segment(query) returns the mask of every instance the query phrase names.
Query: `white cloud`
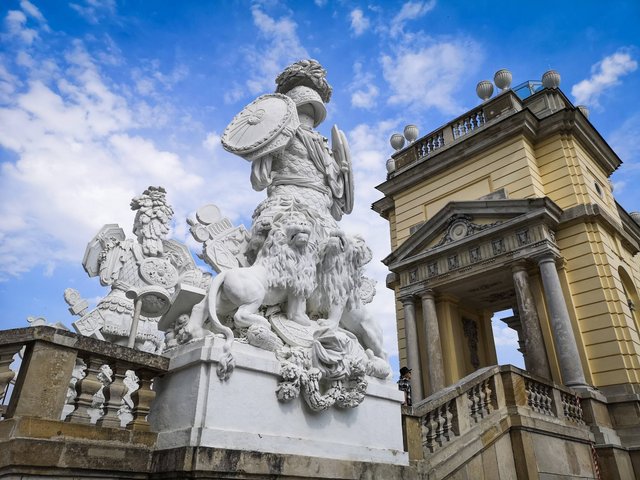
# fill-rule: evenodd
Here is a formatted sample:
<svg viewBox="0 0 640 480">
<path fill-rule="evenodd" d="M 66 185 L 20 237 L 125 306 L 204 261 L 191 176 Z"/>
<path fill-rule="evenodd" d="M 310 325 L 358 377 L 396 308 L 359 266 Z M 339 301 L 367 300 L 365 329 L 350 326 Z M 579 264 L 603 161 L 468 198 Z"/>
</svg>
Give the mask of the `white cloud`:
<svg viewBox="0 0 640 480">
<path fill-rule="evenodd" d="M 79 263 L 87 243 L 104 223 L 118 223 L 129 233 L 134 215 L 128 208 L 130 200 L 151 184 L 168 187 L 168 198 L 176 212 L 176 232 L 187 235 L 183 219 L 200 205 L 219 198 L 225 201 L 224 213 L 233 219 L 250 210 L 260 201 L 248 186 L 248 170 L 244 162 L 216 149 L 207 153 L 195 143 L 196 156 L 162 147 L 150 135 L 156 135 L 167 142 L 155 128 L 161 123 L 162 110 L 147 104 L 134 94 L 133 85 L 116 85 L 105 75 L 96 60 L 103 56 L 88 52 L 81 40 L 72 41 L 69 48 L 51 57 L 43 57 L 37 48 L 15 52 L 23 60 L 12 65 L 0 56 L 0 92 L 5 94 L 0 112 L 0 148 L 11 153 L 0 166 L 0 219 L 0 281 L 40 267 L 49 272 L 62 262 Z M 185 74 L 179 69 L 168 74 L 152 76 L 159 85 L 170 85 Z M 172 130 L 177 130 L 188 118 L 173 118 Z M 41 27 L 35 40 L 47 42 Z M 216 170 L 225 172 L 224 177 L 212 175 Z M 168 102 L 167 98 L 160 98 L 156 103 Z M 207 142 L 212 143 L 215 139 L 210 135 Z M 205 183 L 206 173 L 212 177 Z"/>
<path fill-rule="evenodd" d="M 90 23 L 97 24 L 100 20 L 100 19 L 108 16 L 112 16 L 116 14 L 116 4 L 115 0 L 85 0 L 78 3 L 71 3 L 68 5 Z"/>
<path fill-rule="evenodd" d="M 391 22 L 390 30 L 390 34 L 394 37 L 403 32 L 405 23 L 410 20 L 414 20 L 423 16 L 427 13 L 435 8 L 436 4 L 436 0 L 431 0 L 427 2 L 413 2 L 411 1 L 404 3 L 399 13 L 395 15 Z"/>
<path fill-rule="evenodd" d="M 482 50 L 474 41 L 462 38 L 439 41 L 423 38 L 421 42 L 414 41 L 397 47 L 393 53 L 383 55 L 381 59 L 384 77 L 392 93 L 388 100 L 390 104 L 411 106 L 415 108 L 435 108 L 445 114 L 458 114 L 462 108 L 455 95 L 462 81 L 474 73 L 482 60 Z"/>
<path fill-rule="evenodd" d="M 352 106 L 360 108 L 369 109 L 373 108 L 376 104 L 376 99 L 379 95 L 379 91 L 377 87 L 373 84 L 369 84 L 365 86 L 364 85 L 364 89 L 360 89 L 353 92 L 351 98 L 351 102 Z"/>
<path fill-rule="evenodd" d="M 273 90 L 275 78 L 286 65 L 309 56 L 306 50 L 302 45 L 297 34 L 297 25 L 289 16 L 276 19 L 265 13 L 258 5 L 254 5 L 252 12 L 254 24 L 257 28 L 262 39 L 259 43 L 261 47 L 255 47 L 247 52 L 246 59 L 247 64 L 251 66 L 251 76 L 246 84 L 251 94 L 258 94 Z"/>
<path fill-rule="evenodd" d="M 225 92 L 223 96 L 223 100 L 225 104 L 231 104 L 235 103 L 244 97 L 245 93 L 242 87 L 238 84 L 234 84 L 231 89 Z"/>
<path fill-rule="evenodd" d="M 506 325 L 502 322 L 498 321 L 494 321 L 493 324 L 494 342 L 497 347 L 509 347 L 518 348 L 518 339 L 517 332 Z"/>
<path fill-rule="evenodd" d="M 220 148 L 221 144 L 221 137 L 216 131 L 208 133 L 203 142 L 203 147 L 210 151 L 214 151 L 219 148 Z"/>
<path fill-rule="evenodd" d="M 314 3 L 319 7 L 323 7 L 327 4 L 327 0 L 314 0 Z"/>
<path fill-rule="evenodd" d="M 30 16 L 35 19 L 44 24 L 46 24 L 46 20 L 38 8 L 33 4 L 27 0 L 21 0 L 20 5 L 21 9 Z"/>
<path fill-rule="evenodd" d="M 608 89 L 620 83 L 620 78 L 636 70 L 638 66 L 638 62 L 627 52 L 621 50 L 605 58 L 591 67 L 591 77 L 583 80 L 572 86 L 571 92 L 575 99 L 575 103 L 594 106 L 598 106 L 600 96 Z"/>
<path fill-rule="evenodd" d="M 159 60 L 153 60 L 144 63 L 140 66 L 132 70 L 132 77 L 134 80 L 137 92 L 145 96 L 158 96 L 163 91 L 171 91 L 176 84 L 187 78 L 189 71 L 187 66 L 180 64 L 175 65 L 168 73 L 164 73 Z"/>
<path fill-rule="evenodd" d="M 363 12 L 360 8 L 356 8 L 350 12 L 351 29 L 353 30 L 355 36 L 359 36 L 363 34 L 370 26 L 370 22 L 368 18 L 364 16 Z"/>
<path fill-rule="evenodd" d="M 618 201 L 631 211 L 639 210 L 638 204 L 637 189 L 633 188 L 640 183 L 640 144 L 637 140 L 640 136 L 640 113 L 636 113 L 622 122 L 623 123 L 607 137 L 608 142 L 624 163 L 612 176 L 614 187 L 614 192 Z"/>
<path fill-rule="evenodd" d="M 349 88 L 351 92 L 351 105 L 358 108 L 371 109 L 376 106 L 376 100 L 379 94 L 379 89 L 374 82 L 375 78 L 373 74 L 369 72 L 363 72 L 362 62 L 355 62 L 354 67 L 353 80 Z"/>
<path fill-rule="evenodd" d="M 19 38 L 28 45 L 32 44 L 38 35 L 37 30 L 26 27 L 27 21 L 27 16 L 22 11 L 16 10 L 10 10 L 5 18 L 5 22 L 7 26 L 7 29 L 10 35 Z"/>
<path fill-rule="evenodd" d="M 342 218 L 341 227 L 350 234 L 364 234 L 368 245 L 373 250 L 373 259 L 366 269 L 366 275 L 377 281 L 375 298 L 367 308 L 375 317 L 383 329 L 384 335 L 385 347 L 389 353 L 397 353 L 397 342 L 394 292 L 386 288 L 385 281 L 389 269 L 379 260 L 389 255 L 391 249 L 388 222 L 371 210 L 371 204 L 383 195 L 373 188 L 386 178 L 386 160 L 390 151 L 387 140 L 398 122 L 392 121 L 384 121 L 373 124 L 359 124 L 347 133 L 353 164 L 355 191 L 354 212 Z M 379 234 L 370 234 L 370 232 L 379 232 Z"/>
</svg>

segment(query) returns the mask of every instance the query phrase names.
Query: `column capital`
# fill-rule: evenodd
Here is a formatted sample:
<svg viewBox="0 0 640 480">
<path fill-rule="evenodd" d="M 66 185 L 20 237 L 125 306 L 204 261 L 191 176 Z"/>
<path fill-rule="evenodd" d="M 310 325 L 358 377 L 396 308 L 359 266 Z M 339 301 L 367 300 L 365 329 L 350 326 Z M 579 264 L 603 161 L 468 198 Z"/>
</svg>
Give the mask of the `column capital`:
<svg viewBox="0 0 640 480">
<path fill-rule="evenodd" d="M 521 259 L 511 264 L 512 273 L 514 273 L 522 271 L 528 271 L 528 267 L 527 262 L 525 259 Z"/>
<path fill-rule="evenodd" d="M 424 290 L 419 293 L 419 296 L 424 300 L 430 299 L 431 300 L 435 300 L 435 294 L 434 290 L 429 288 L 429 289 Z"/>
<path fill-rule="evenodd" d="M 558 253 L 551 251 L 546 251 L 532 258 L 532 260 L 536 261 L 539 266 L 543 264 L 550 263 L 556 263 L 558 259 L 562 258 Z"/>
<path fill-rule="evenodd" d="M 415 304 L 416 299 L 414 294 L 408 293 L 404 293 L 406 294 L 400 294 L 398 295 L 398 299 L 403 305 L 410 304 Z"/>
</svg>

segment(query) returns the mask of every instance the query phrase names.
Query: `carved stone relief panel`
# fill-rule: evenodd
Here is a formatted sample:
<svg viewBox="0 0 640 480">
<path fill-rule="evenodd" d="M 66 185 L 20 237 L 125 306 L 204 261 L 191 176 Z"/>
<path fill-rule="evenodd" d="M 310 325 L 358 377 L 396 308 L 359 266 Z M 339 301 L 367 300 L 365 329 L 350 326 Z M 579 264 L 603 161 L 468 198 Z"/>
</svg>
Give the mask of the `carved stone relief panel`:
<svg viewBox="0 0 640 480">
<path fill-rule="evenodd" d="M 492 246 L 492 250 L 494 255 L 499 255 L 506 252 L 505 243 L 503 238 L 498 238 L 500 239 L 495 239 L 491 241 Z"/>
<path fill-rule="evenodd" d="M 428 277 L 432 277 L 438 275 L 438 266 L 437 262 L 431 262 L 433 263 L 429 263 L 427 267 L 428 273 Z"/>
<path fill-rule="evenodd" d="M 518 245 L 519 246 L 524 246 L 530 243 L 530 238 L 529 231 L 528 229 L 524 229 L 516 232 L 516 237 Z"/>
<path fill-rule="evenodd" d="M 478 330 L 477 323 L 473 320 L 462 318 L 463 327 L 463 331 L 468 343 L 471 364 L 476 370 L 480 365 L 478 350 Z"/>
</svg>

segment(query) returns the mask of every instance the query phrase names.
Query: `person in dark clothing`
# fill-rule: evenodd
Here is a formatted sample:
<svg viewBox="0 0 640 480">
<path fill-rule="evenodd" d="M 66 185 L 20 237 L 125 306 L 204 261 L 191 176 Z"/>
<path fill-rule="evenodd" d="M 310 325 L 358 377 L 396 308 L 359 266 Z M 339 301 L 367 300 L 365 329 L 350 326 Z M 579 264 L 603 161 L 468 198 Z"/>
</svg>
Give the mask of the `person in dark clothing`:
<svg viewBox="0 0 640 480">
<path fill-rule="evenodd" d="M 411 372 L 412 370 L 405 366 L 400 369 L 400 379 L 397 381 L 399 390 L 403 391 L 405 396 L 405 400 L 403 405 L 408 406 L 412 406 L 411 391 Z"/>
</svg>

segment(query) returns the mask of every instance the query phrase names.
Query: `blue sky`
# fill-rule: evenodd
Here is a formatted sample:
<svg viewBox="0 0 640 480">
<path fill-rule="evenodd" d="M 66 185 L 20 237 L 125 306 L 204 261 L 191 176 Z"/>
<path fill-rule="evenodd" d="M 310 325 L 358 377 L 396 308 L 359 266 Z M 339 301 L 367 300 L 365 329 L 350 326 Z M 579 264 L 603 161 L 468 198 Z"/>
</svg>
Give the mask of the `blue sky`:
<svg viewBox="0 0 640 480">
<path fill-rule="evenodd" d="M 513 84 L 539 79 L 546 70 L 557 69 L 562 77 L 561 88 L 573 102 L 590 106 L 590 120 L 625 162 L 613 177 L 617 199 L 628 211 L 639 210 L 640 144 L 639 2 L 624 2 L 474 2 L 240 1 L 209 1 L 5 0 L 0 7 L 0 328 L 26 326 L 26 316 L 44 316 L 51 322 L 72 322 L 61 294 L 66 287 L 76 287 L 91 303 L 105 293 L 96 280 L 88 278 L 80 265 L 86 244 L 104 223 L 118 223 L 129 233 L 134 217 L 128 206 L 131 198 L 150 185 L 163 185 L 177 214 L 173 237 L 190 243 L 184 219 L 201 205 L 214 202 L 235 222 L 248 222 L 254 207 L 264 196 L 250 189 L 248 163 L 221 150 L 219 136 L 233 116 L 256 96 L 273 91 L 275 75 L 290 62 L 307 57 L 317 58 L 326 69 L 334 92 L 322 130 L 326 136 L 335 122 L 346 132 L 352 149 L 356 181 L 356 208 L 342 223 L 347 231 L 364 233 L 378 260 L 389 254 L 388 225 L 369 208 L 381 195 L 373 188 L 385 179 L 385 162 L 392 151 L 387 139 L 409 123 L 417 124 L 423 135 L 478 104 L 474 85 L 503 67 L 513 71 Z M 392 294 L 384 288 L 385 266 L 374 260 L 367 273 L 378 280 L 375 309 L 385 330 L 387 347 L 395 355 L 396 347 Z M 516 339 L 509 330 L 496 330 L 498 349 L 509 351 Z"/>
</svg>

